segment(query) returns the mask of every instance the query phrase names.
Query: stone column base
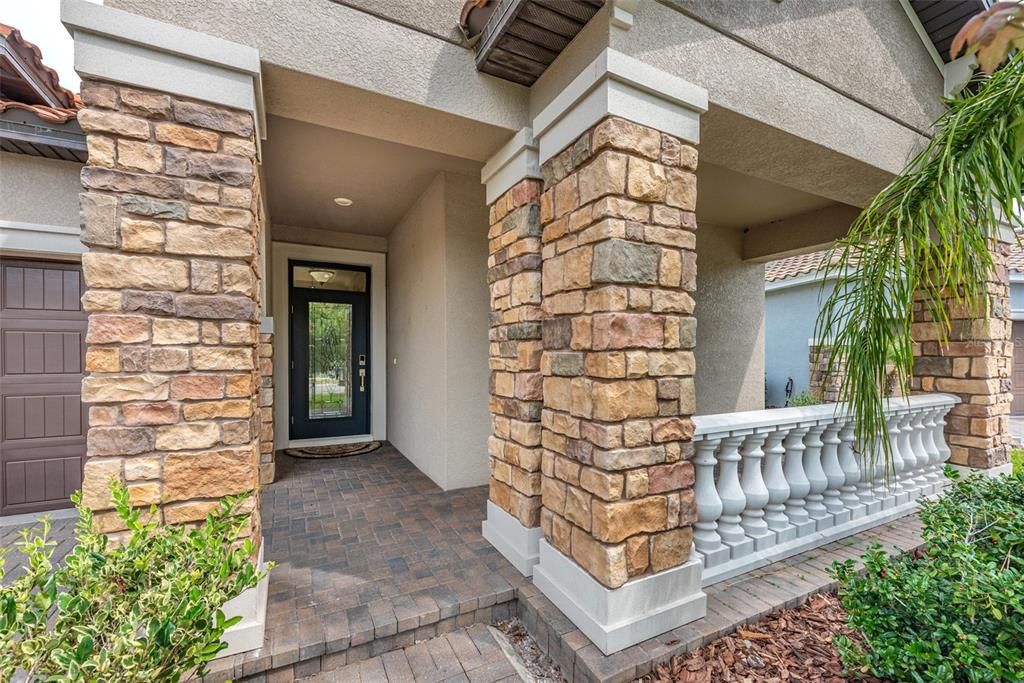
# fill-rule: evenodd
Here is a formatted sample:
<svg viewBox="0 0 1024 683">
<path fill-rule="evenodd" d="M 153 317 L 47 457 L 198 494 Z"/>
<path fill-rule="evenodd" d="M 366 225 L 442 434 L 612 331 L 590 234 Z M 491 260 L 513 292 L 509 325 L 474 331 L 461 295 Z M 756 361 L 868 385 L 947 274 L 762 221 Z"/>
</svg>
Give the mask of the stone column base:
<svg viewBox="0 0 1024 683">
<path fill-rule="evenodd" d="M 542 533 L 539 527 L 530 528 L 524 526 L 514 517 L 493 502 L 487 501 L 487 517 L 482 524 L 482 535 L 493 546 L 524 576 L 531 576 L 539 558 L 538 546 Z"/>
<path fill-rule="evenodd" d="M 700 559 L 696 558 L 670 569 L 633 580 L 616 589 L 606 588 L 575 563 L 541 539 L 540 544 L 540 561 L 534 570 L 534 583 L 605 655 L 611 654 L 705 616 L 707 599 L 701 589 L 702 567 Z"/>
<path fill-rule="evenodd" d="M 976 473 L 980 473 L 993 478 L 1001 476 L 1007 476 L 1013 473 L 1013 464 L 1012 462 L 990 468 L 977 468 L 947 463 L 951 467 L 960 473 L 961 477 L 966 477 Z"/>
<path fill-rule="evenodd" d="M 242 616 L 242 620 L 225 631 L 222 639 L 229 644 L 219 657 L 226 657 L 260 648 L 264 645 L 269 577 L 269 573 L 254 587 L 247 590 L 225 604 L 222 610 L 228 618 L 235 616 Z M 265 567 L 263 560 L 263 548 L 261 543 L 257 565 L 262 571 Z"/>
</svg>

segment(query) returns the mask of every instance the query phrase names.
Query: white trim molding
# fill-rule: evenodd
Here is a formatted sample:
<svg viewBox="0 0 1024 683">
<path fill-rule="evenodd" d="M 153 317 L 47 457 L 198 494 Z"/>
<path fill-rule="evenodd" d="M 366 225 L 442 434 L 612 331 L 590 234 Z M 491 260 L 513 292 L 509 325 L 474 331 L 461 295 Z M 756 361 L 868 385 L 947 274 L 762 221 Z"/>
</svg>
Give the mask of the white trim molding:
<svg viewBox="0 0 1024 683">
<path fill-rule="evenodd" d="M 654 574 L 635 579 L 616 589 L 609 589 L 599 583 L 573 561 L 541 539 L 539 544 L 540 562 L 534 569 L 533 582 L 604 654 L 608 655 L 667 632 L 682 625 L 704 617 L 707 611 L 706 596 L 701 588 L 702 562 L 696 554 L 685 564 Z"/>
<path fill-rule="evenodd" d="M 611 26 L 624 30 L 629 30 L 634 26 L 635 16 L 639 8 L 639 0 L 611 0 L 609 10 L 609 22 Z"/>
<path fill-rule="evenodd" d="M 84 78 L 95 78 L 155 90 L 253 113 L 259 141 L 265 132 L 265 114 L 263 103 L 259 52 L 254 48 L 84 0 L 61 0 L 61 21 L 73 37 L 75 45 L 74 68 Z"/>
<path fill-rule="evenodd" d="M 481 182 L 486 186 L 486 201 L 489 206 L 506 191 L 525 178 L 542 179 L 538 153 L 538 147 L 530 127 L 524 127 L 519 131 L 504 145 L 488 159 L 481 171 Z"/>
<path fill-rule="evenodd" d="M 80 228 L 76 226 L 60 226 L 0 220 L 0 251 L 55 254 L 60 255 L 79 255 L 87 250 L 80 240 Z"/>
<path fill-rule="evenodd" d="M 272 307 L 276 330 L 274 343 L 273 368 L 274 392 L 277 399 L 274 404 L 275 436 L 275 450 L 298 445 L 329 445 L 369 440 L 387 440 L 387 341 L 386 254 L 274 241 L 271 245 L 272 290 L 273 294 Z M 344 437 L 289 441 L 289 391 L 290 323 L 288 285 L 288 260 L 301 260 L 371 267 L 370 295 L 371 357 L 370 363 L 371 417 L 371 434 L 354 437 Z"/>
<path fill-rule="evenodd" d="M 997 478 L 1003 476 L 1010 476 L 1013 472 L 1013 463 L 1009 462 L 1002 465 L 991 468 L 975 468 L 953 464 L 949 464 L 950 467 L 958 472 L 963 478 L 974 474 L 980 474 L 992 478 Z"/>
<path fill-rule="evenodd" d="M 708 94 L 705 89 L 608 47 L 534 118 L 533 130 L 539 145 L 539 162 L 543 163 L 573 142 L 578 136 L 608 115 L 618 116 L 694 143 L 699 142 L 699 116 L 708 109 Z"/>
<path fill-rule="evenodd" d="M 488 499 L 487 506 L 487 517 L 482 523 L 482 536 L 493 546 L 524 576 L 532 576 L 534 567 L 539 562 L 539 544 L 542 535 L 540 527 L 527 527 L 521 524 L 519 520 Z"/>
</svg>

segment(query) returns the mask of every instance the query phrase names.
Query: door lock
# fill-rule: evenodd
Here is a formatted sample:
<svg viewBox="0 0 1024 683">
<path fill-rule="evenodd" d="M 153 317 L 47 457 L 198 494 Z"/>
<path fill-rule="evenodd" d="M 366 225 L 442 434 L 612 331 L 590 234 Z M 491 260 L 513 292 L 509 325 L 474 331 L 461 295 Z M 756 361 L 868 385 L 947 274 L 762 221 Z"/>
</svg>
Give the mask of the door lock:
<svg viewBox="0 0 1024 683">
<path fill-rule="evenodd" d="M 360 392 L 365 392 L 365 381 L 366 371 L 363 367 L 359 369 L 360 385 Z"/>
</svg>

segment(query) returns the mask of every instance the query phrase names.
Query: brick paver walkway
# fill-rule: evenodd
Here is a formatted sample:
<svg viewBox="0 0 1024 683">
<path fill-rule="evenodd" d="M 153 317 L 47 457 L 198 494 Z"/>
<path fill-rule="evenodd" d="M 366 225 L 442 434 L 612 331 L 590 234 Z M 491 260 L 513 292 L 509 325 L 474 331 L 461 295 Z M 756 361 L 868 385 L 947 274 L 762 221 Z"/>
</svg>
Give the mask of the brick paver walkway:
<svg viewBox="0 0 1024 683">
<path fill-rule="evenodd" d="M 266 641 L 262 649 L 217 662 L 211 680 L 238 679 L 293 666 L 295 677 L 357 662 L 477 623 L 487 623 L 509 616 L 519 575 L 481 535 L 481 523 L 485 514 L 486 486 L 445 493 L 390 445 L 377 451 L 347 458 L 314 460 L 278 455 L 276 481 L 263 490 L 264 558 L 278 563 L 270 575 Z"/>
<path fill-rule="evenodd" d="M 405 683 L 415 681 L 419 683 L 431 683 L 443 681 L 478 683 L 487 683 L 522 680 L 487 625 L 477 624 L 472 626 L 347 666 L 331 672 L 322 673 L 298 680 L 303 683 Z"/>
</svg>

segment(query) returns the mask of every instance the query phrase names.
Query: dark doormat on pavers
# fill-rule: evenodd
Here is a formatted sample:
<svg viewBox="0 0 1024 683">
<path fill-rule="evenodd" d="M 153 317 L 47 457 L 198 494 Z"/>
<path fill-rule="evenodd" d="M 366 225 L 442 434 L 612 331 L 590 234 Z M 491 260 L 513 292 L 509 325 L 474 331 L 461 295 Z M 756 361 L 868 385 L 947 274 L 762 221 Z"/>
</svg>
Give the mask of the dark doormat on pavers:
<svg viewBox="0 0 1024 683">
<path fill-rule="evenodd" d="M 370 441 L 361 443 L 335 445 L 315 446 L 285 449 L 283 452 L 287 455 L 298 458 L 318 459 L 339 458 L 370 453 L 381 447 L 382 441 Z"/>
</svg>

